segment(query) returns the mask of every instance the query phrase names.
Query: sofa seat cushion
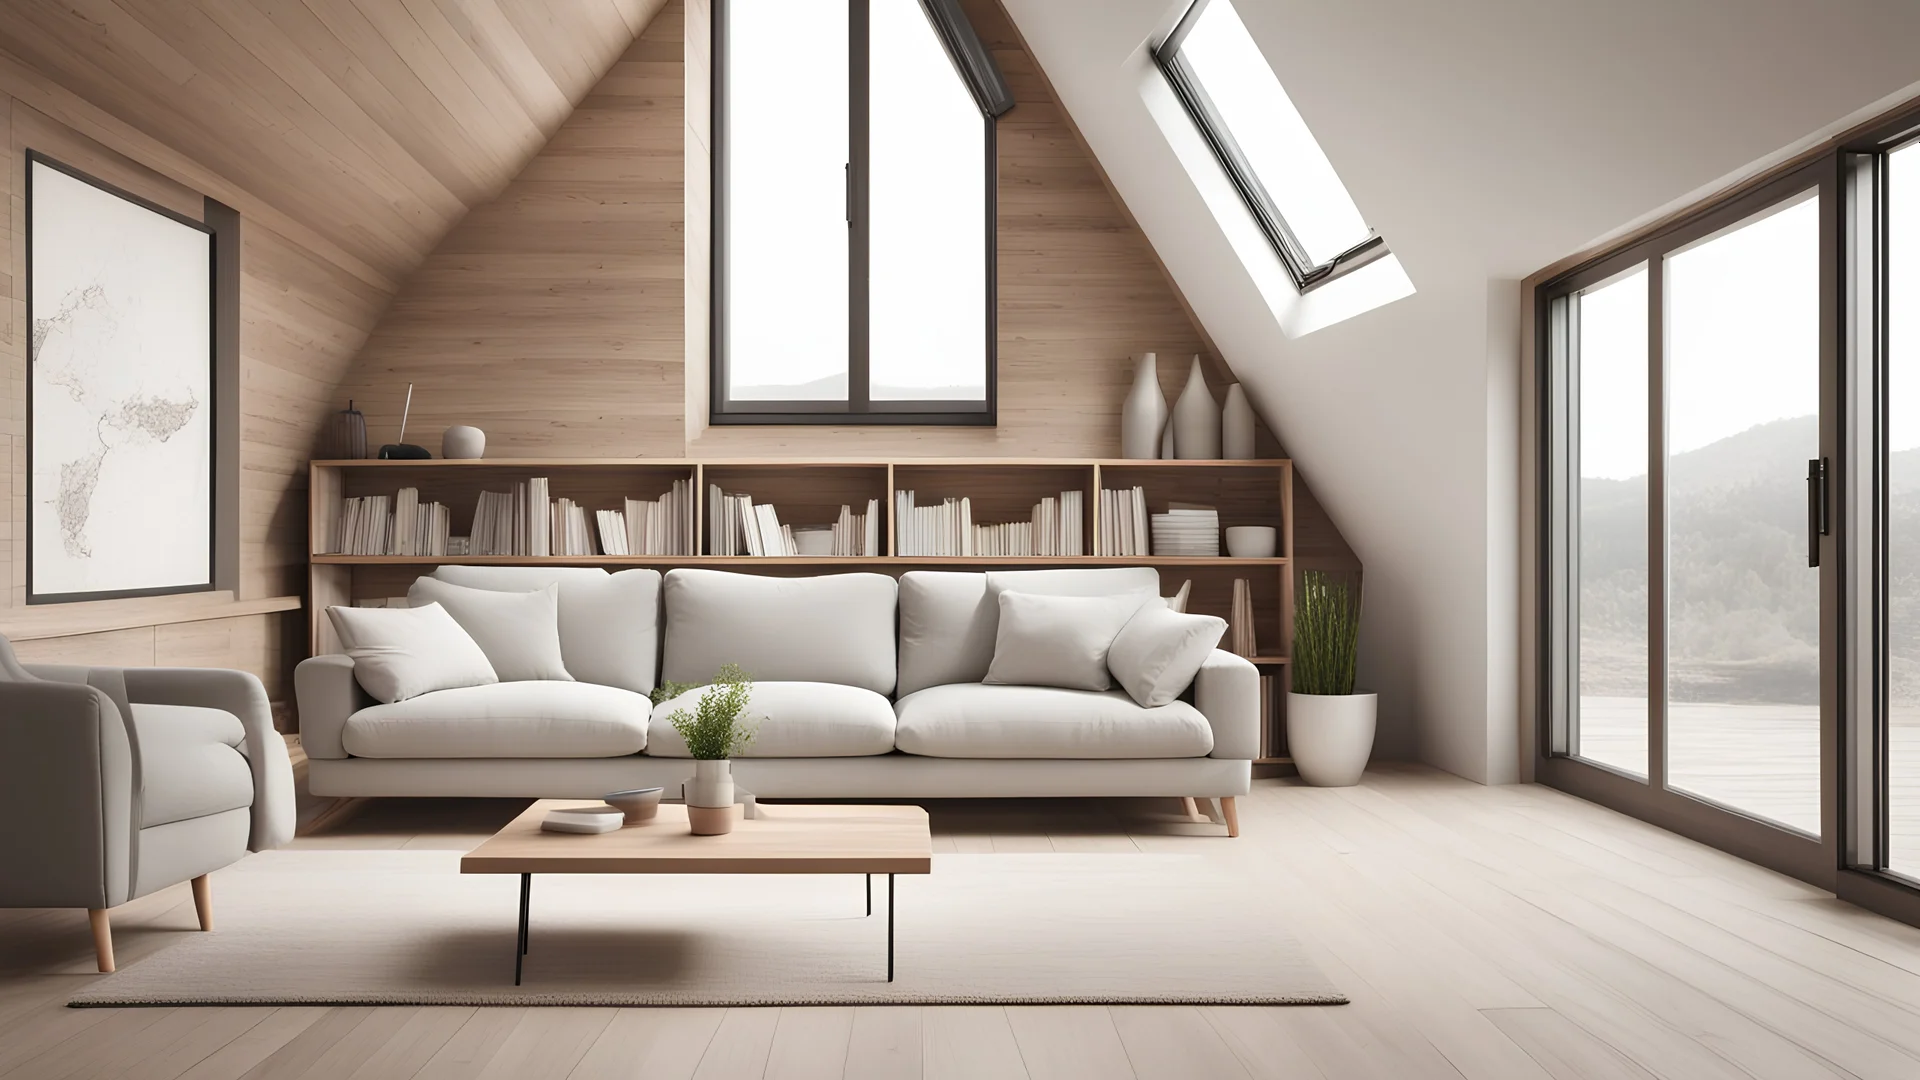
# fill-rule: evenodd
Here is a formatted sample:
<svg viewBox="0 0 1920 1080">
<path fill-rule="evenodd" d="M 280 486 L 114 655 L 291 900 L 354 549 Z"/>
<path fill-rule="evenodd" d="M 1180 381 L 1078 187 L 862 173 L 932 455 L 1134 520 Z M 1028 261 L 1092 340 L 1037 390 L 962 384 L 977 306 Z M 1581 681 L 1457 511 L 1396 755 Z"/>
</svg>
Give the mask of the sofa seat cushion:
<svg viewBox="0 0 1920 1080">
<path fill-rule="evenodd" d="M 524 681 L 439 691 L 404 701 L 364 708 L 347 719 L 342 736 L 345 751 L 353 757 L 413 759 L 474 758 L 600 758 L 633 755 L 646 747 L 651 703 L 645 695 L 588 682 Z"/>
<path fill-rule="evenodd" d="M 255 796 L 251 768 L 241 750 L 246 736 L 239 718 L 223 710 L 200 707 L 134 703 L 129 707 L 138 741 L 141 776 L 140 826 L 144 828 L 204 817 L 250 806 Z"/>
<path fill-rule="evenodd" d="M 870 690 L 835 683 L 756 681 L 742 718 L 758 727 L 754 739 L 737 756 L 771 758 L 849 757 L 887 754 L 894 749 L 895 715 L 888 699 Z M 656 707 L 648 733 L 648 756 L 685 758 L 690 756 L 683 738 L 672 726 L 671 715 L 680 709 L 692 714 L 708 688 L 701 686 Z"/>
<path fill-rule="evenodd" d="M 1190 704 L 1180 701 L 1154 708 L 1142 708 L 1123 691 L 1089 691 L 1042 687 L 957 683 L 926 688 L 902 699 L 894 706 L 899 720 L 895 741 L 900 751 L 923 756 L 954 758 L 1043 759 L 1155 759 L 1204 757 L 1212 751 L 1212 730 L 1206 719 Z"/>
</svg>

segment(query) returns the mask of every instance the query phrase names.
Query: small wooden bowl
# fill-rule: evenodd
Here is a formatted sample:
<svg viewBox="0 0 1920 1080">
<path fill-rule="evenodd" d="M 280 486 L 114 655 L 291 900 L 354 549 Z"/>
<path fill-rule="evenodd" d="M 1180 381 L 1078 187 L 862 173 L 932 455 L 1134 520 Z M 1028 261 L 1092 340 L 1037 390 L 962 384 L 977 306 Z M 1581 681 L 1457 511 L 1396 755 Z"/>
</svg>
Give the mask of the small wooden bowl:
<svg viewBox="0 0 1920 1080">
<path fill-rule="evenodd" d="M 624 825 L 628 827 L 645 824 L 656 818 L 663 793 L 663 787 L 649 787 L 615 792 L 604 795 L 602 800 L 610 806 L 621 810 L 624 815 Z"/>
</svg>

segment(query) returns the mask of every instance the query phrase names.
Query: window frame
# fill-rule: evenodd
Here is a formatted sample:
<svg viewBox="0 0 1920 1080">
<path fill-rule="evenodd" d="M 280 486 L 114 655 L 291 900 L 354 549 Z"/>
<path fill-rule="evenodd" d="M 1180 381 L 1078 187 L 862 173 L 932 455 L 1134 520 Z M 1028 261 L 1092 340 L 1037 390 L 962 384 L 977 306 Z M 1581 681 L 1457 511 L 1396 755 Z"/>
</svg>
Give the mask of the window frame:
<svg viewBox="0 0 1920 1080">
<path fill-rule="evenodd" d="M 869 6 L 872 0 L 846 0 L 849 6 L 849 113 L 846 211 L 849 243 L 847 399 L 803 401 L 736 400 L 731 396 L 726 329 L 728 311 L 727 242 L 728 235 L 727 34 L 730 0 L 713 0 L 711 50 L 712 167 L 709 338 L 709 423 L 715 425 L 862 425 L 997 426 L 997 119 L 982 110 L 985 193 L 984 394 L 980 400 L 873 400 L 870 379 L 868 268 Z M 955 75 L 973 97 L 968 77 L 956 62 Z M 952 58 L 950 48 L 936 23 L 933 28 Z"/>
<path fill-rule="evenodd" d="M 1287 223 L 1285 217 L 1239 145 L 1194 68 L 1181 52 L 1182 45 L 1211 0 L 1194 0 L 1174 28 L 1150 53 L 1264 236 L 1302 295 L 1390 254 L 1383 236 L 1369 225 L 1370 236 L 1325 262 L 1315 263 Z"/>
</svg>

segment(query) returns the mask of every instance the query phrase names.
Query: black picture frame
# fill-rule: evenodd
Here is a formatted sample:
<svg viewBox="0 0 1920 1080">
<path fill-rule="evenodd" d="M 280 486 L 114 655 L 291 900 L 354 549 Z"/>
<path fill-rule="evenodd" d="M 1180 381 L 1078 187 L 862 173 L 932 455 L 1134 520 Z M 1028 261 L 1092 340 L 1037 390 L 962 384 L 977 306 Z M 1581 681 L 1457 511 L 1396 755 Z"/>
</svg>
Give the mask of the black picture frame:
<svg viewBox="0 0 1920 1080">
<path fill-rule="evenodd" d="M 23 198 L 24 220 L 24 265 L 26 434 L 25 502 L 26 604 L 37 605 L 148 597 L 213 591 L 216 587 L 221 511 L 218 479 L 223 418 L 218 401 L 222 275 L 215 230 L 209 225 L 94 176 L 31 147 L 25 153 Z M 53 593 L 35 591 L 35 558 L 34 365 L 38 358 L 32 341 L 35 231 L 33 179 L 36 163 L 166 219 L 204 234 L 208 245 L 209 300 L 208 375 L 208 531 L 207 576 L 204 582 L 146 588 Z"/>
</svg>

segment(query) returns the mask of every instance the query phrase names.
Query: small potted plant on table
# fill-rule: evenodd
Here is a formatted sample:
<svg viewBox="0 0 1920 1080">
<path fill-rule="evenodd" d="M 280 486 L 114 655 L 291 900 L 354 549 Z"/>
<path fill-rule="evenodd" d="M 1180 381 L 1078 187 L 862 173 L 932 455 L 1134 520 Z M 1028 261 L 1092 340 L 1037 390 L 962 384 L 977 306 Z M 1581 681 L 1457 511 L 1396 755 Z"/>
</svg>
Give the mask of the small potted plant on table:
<svg viewBox="0 0 1920 1080">
<path fill-rule="evenodd" d="M 751 678 L 736 665 L 730 664 L 723 667 L 691 713 L 681 708 L 669 716 L 669 723 L 684 740 L 695 763 L 695 774 L 686 786 L 686 799 L 691 830 L 695 835 L 718 835 L 732 831 L 735 796 L 730 758 L 750 743 L 756 730 L 742 723 L 740 717 L 751 695 Z M 667 685 L 662 690 L 673 690 L 668 699 L 692 688 Z"/>
<path fill-rule="evenodd" d="M 1297 605 L 1286 729 L 1289 752 L 1303 780 L 1314 786 L 1352 786 L 1359 782 L 1370 756 L 1377 723 L 1377 694 L 1355 692 L 1359 599 L 1352 586 L 1318 571 L 1307 571 Z"/>
</svg>

